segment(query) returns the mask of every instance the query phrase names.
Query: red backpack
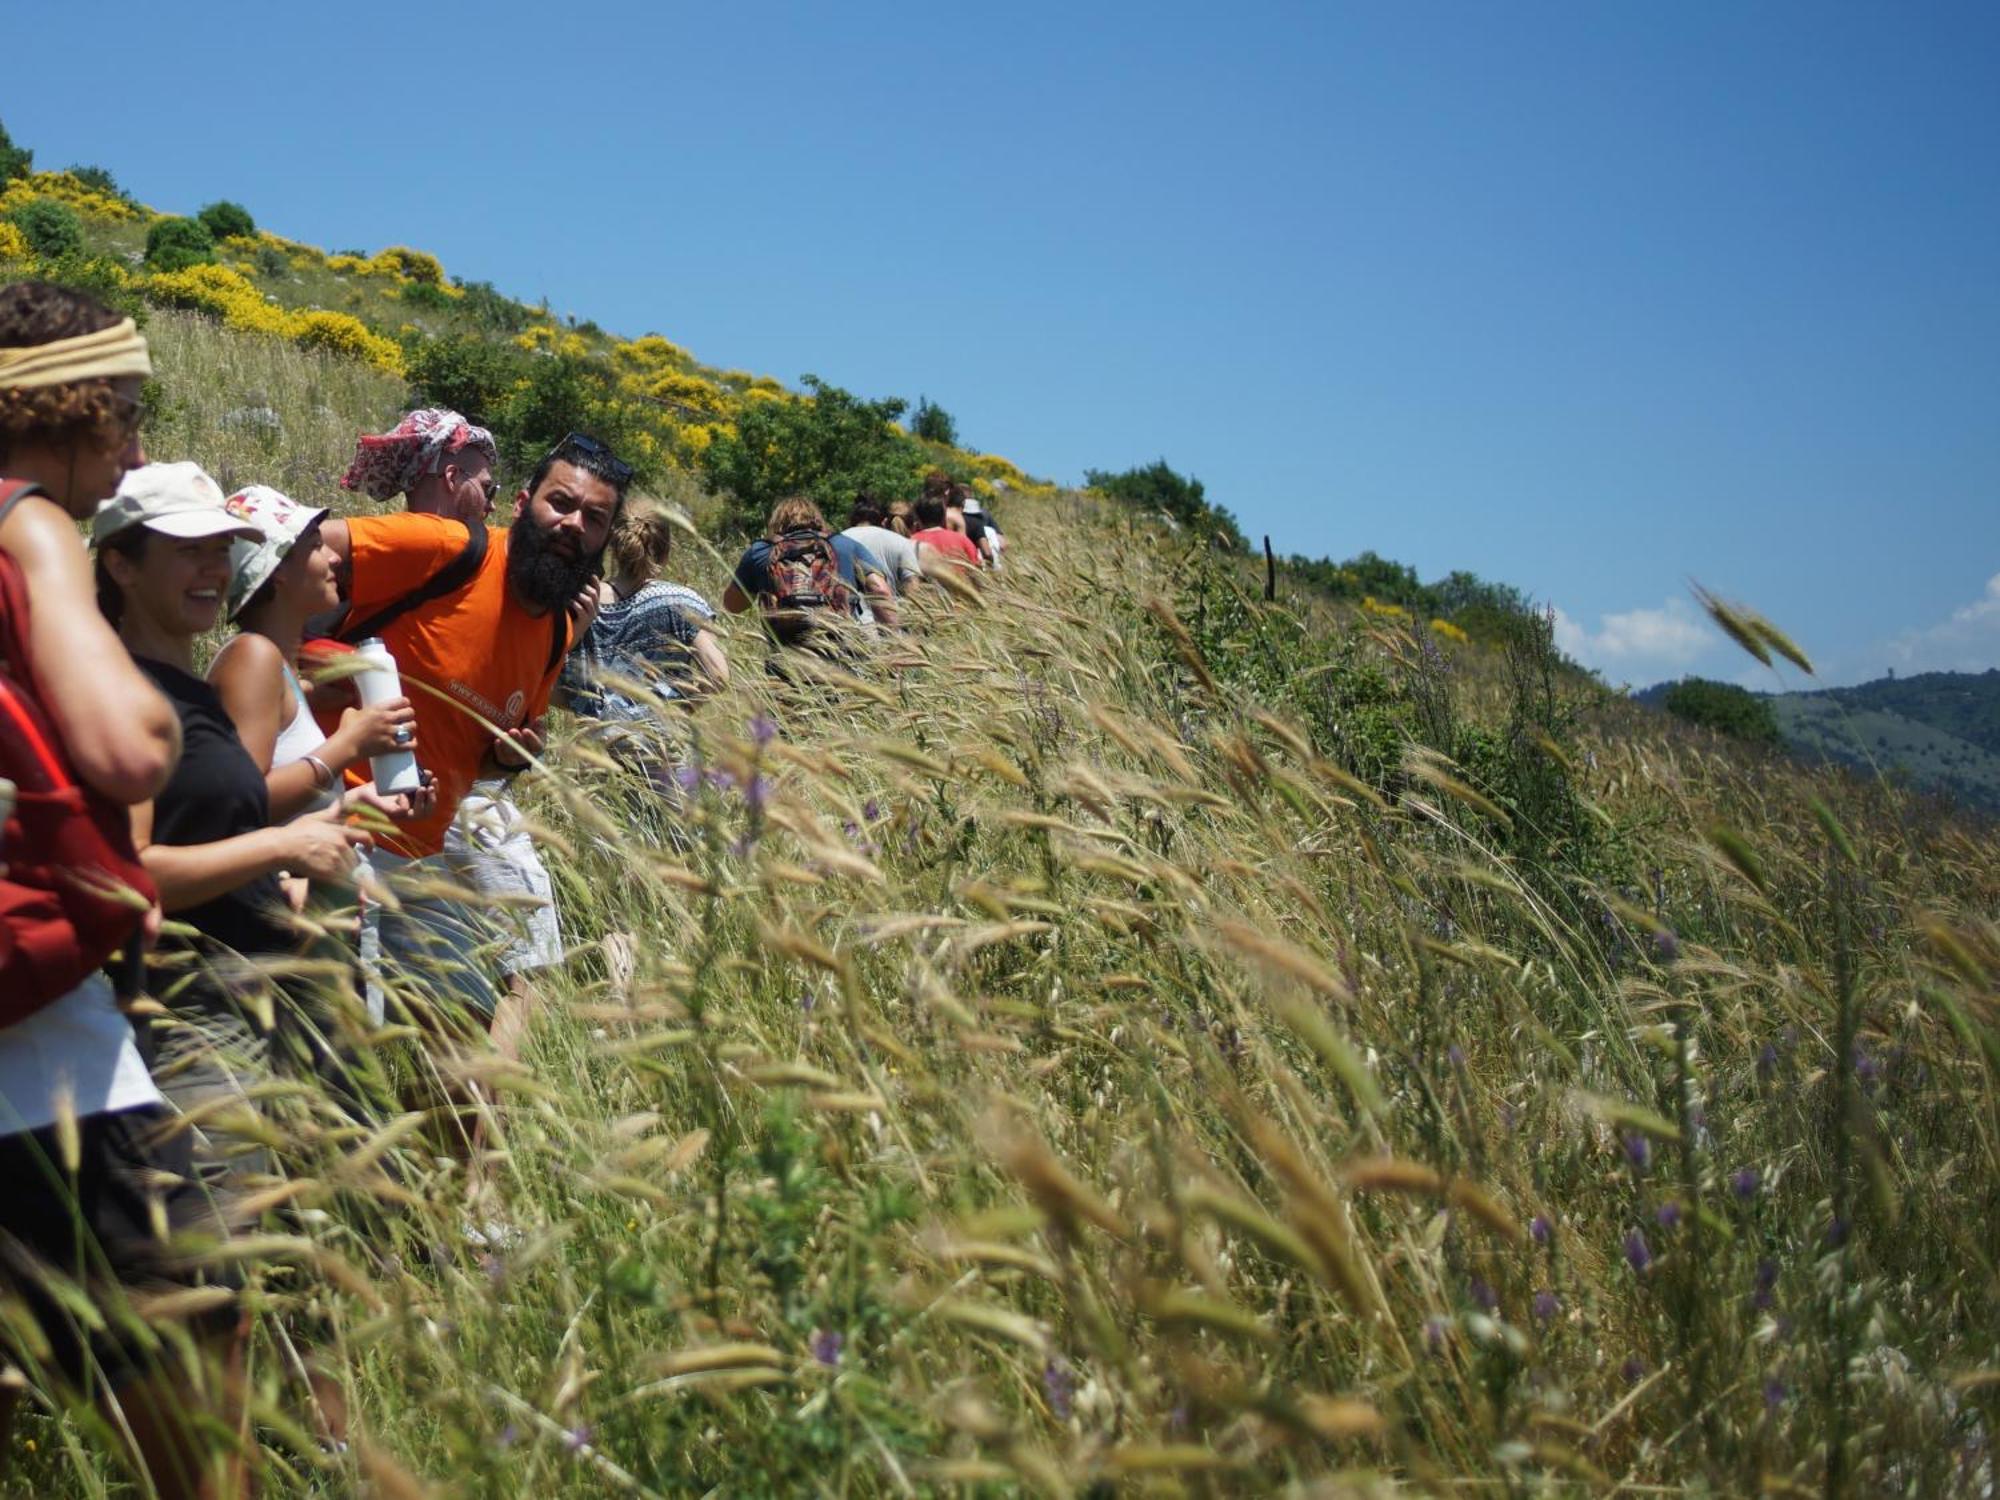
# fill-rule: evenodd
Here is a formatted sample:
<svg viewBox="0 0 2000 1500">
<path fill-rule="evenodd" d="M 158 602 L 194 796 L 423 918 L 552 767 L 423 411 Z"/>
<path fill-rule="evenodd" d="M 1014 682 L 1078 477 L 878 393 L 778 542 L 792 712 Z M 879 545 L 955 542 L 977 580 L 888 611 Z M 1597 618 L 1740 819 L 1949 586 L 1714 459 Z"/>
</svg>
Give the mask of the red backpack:
<svg viewBox="0 0 2000 1500">
<path fill-rule="evenodd" d="M 760 598 L 765 619 L 774 636 L 783 643 L 796 644 L 812 636 L 833 621 L 848 623 L 860 616 L 859 596 L 841 575 L 836 551 L 827 535 L 809 527 L 786 532 L 773 541 L 765 564 L 773 587 Z"/>
<path fill-rule="evenodd" d="M 128 808 L 78 783 L 49 716 L 39 701 L 28 646 L 29 600 L 25 576 L 15 559 L 0 551 L 0 775 L 15 785 L 14 802 L 0 831 L 0 1013 L 0 1027 L 18 1022 L 71 991 L 132 936 L 158 895 L 133 846 Z M 33 488 L 23 482 L 0 479 L 0 517 Z"/>
</svg>

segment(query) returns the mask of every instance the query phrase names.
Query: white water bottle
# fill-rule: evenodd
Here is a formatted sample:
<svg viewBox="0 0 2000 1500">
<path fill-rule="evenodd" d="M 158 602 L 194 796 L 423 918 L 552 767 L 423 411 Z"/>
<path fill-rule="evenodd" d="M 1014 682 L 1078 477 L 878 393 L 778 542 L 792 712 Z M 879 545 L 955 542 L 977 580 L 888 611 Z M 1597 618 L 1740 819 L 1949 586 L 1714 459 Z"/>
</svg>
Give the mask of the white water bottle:
<svg viewBox="0 0 2000 1500">
<path fill-rule="evenodd" d="M 355 656 L 367 665 L 367 670 L 357 673 L 355 680 L 357 693 L 363 707 L 370 707 L 402 695 L 399 673 L 394 659 L 381 638 L 368 638 L 358 644 Z M 396 749 L 370 757 L 376 790 L 383 795 L 417 791 L 422 784 L 421 773 L 414 752 L 407 749 Z"/>
</svg>

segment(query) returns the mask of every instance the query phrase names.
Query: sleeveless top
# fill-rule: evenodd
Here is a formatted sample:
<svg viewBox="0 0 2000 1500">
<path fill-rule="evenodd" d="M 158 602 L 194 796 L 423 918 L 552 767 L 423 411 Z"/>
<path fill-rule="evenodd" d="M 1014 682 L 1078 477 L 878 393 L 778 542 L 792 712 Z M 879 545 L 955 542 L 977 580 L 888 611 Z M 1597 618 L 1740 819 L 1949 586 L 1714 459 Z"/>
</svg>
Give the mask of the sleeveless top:
<svg viewBox="0 0 2000 1500">
<path fill-rule="evenodd" d="M 311 713 L 301 687 L 289 663 L 281 665 L 293 707 L 292 717 L 281 728 L 274 743 L 271 764 L 273 769 L 299 762 L 325 744 L 327 737 Z M 340 794 L 336 777 L 336 785 L 318 793 L 303 811 L 319 811 L 331 806 Z"/>
</svg>

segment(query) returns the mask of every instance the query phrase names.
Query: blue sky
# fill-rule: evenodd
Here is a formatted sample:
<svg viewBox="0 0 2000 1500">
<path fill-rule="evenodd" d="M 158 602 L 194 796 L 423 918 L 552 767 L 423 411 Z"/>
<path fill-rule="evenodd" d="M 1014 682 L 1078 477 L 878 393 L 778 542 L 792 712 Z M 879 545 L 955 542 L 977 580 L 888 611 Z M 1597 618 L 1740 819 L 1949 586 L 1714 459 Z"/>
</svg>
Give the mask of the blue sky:
<svg viewBox="0 0 2000 1500">
<path fill-rule="evenodd" d="M 2000 664 L 2000 9 L 1988 4 L 1461 4 L 884 6 L 623 4 L 291 7 L 205 4 L 197 9 L 80 3 L 5 7 L 11 67 L 0 117 L 43 166 L 101 163 L 143 200 L 170 211 L 235 197 L 275 231 L 338 249 L 413 243 L 472 277 L 629 333 L 661 331 L 711 362 L 944 404 L 970 442 L 1061 480 L 1165 457 L 1283 551 L 1343 557 L 1370 547 L 1433 576 L 1466 567 L 1556 603 L 1569 649 L 1617 681 L 1744 668 L 1687 602 L 1688 578 L 1761 609 L 1803 642 L 1835 682 L 1909 669 Z"/>
</svg>

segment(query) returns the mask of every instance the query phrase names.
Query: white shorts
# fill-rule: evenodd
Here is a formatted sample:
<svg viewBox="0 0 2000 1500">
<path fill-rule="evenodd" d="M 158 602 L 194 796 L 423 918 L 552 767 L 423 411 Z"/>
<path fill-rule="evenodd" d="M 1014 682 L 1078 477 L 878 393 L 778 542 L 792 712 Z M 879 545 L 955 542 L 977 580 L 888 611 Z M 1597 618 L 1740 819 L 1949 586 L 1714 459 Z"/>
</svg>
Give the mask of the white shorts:
<svg viewBox="0 0 2000 1500">
<path fill-rule="evenodd" d="M 501 782 L 477 782 L 461 803 L 442 844 L 445 857 L 456 873 L 483 896 L 504 898 L 482 912 L 507 938 L 498 963 L 503 976 L 561 964 L 565 956 L 550 877 L 525 826 L 524 818 Z"/>
</svg>

